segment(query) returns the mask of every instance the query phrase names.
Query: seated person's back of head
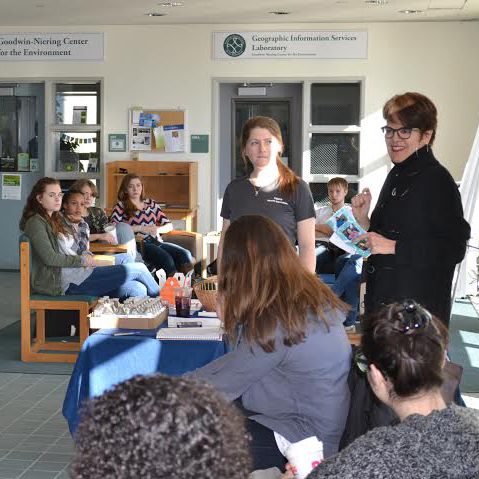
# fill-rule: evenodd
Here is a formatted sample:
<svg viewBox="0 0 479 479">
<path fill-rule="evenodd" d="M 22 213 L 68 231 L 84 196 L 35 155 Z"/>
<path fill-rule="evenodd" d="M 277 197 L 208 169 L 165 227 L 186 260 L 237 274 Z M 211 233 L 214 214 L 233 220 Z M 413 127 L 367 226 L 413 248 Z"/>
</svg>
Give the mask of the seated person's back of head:
<svg viewBox="0 0 479 479">
<path fill-rule="evenodd" d="M 448 341 L 448 333 L 444 325 L 413 300 L 384 306 L 378 314 L 366 319 L 363 327 L 362 350 L 369 365 L 367 376 L 374 394 L 394 411 L 401 421 L 397 426 L 378 427 L 361 436 L 337 455 L 325 460 L 309 475 L 308 479 L 333 478 L 343 479 L 360 477 L 401 479 L 406 478 L 462 478 L 479 478 L 479 416 L 477 411 L 453 405 L 447 407 L 442 395 L 443 369 Z"/>
<path fill-rule="evenodd" d="M 213 388 L 186 379 L 158 374 L 153 376 L 137 376 L 121 384 L 87 404 L 75 437 L 77 453 L 70 467 L 70 478 L 75 479 L 123 479 L 137 478 L 200 479 L 205 478 L 244 479 L 246 471 L 250 469 L 251 462 L 248 451 L 248 438 L 244 430 L 244 417 Z"/>
</svg>

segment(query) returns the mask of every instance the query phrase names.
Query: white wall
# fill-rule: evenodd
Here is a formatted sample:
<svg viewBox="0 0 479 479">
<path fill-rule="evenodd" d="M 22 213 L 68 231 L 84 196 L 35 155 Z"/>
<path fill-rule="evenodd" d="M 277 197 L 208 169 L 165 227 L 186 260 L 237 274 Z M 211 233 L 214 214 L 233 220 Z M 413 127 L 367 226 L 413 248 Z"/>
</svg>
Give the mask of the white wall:
<svg viewBox="0 0 479 479">
<path fill-rule="evenodd" d="M 434 100 L 439 110 L 439 127 L 435 150 L 438 159 L 449 168 L 456 180 L 460 179 L 470 150 L 479 119 L 479 57 L 475 52 L 479 39 L 478 23 L 415 23 L 355 25 L 343 24 L 271 25 L 181 25 L 150 27 L 140 26 L 107 26 L 67 28 L 2 28 L 2 33 L 39 32 L 106 32 L 106 58 L 104 62 L 42 62 L 36 61 L 0 62 L 0 80 L 12 78 L 104 77 L 104 146 L 109 133 L 127 133 L 127 111 L 132 106 L 151 108 L 183 108 L 187 109 L 188 133 L 204 133 L 212 135 L 212 78 L 280 78 L 365 77 L 364 126 L 361 148 L 362 170 L 365 175 L 362 185 L 373 183 L 373 193 L 377 193 L 388 164 L 381 136 L 377 128 L 383 124 L 379 114 L 382 105 L 393 94 L 409 90 L 422 92 Z M 271 30 L 308 30 L 321 29 L 367 29 L 369 33 L 369 54 L 367 60 L 212 60 L 212 31 Z M 173 159 L 199 161 L 199 231 L 210 230 L 212 155 L 208 154 L 186 154 Z M 106 161 L 128 159 L 130 154 L 104 152 Z M 141 159 L 166 159 L 165 155 L 142 154 Z"/>
</svg>

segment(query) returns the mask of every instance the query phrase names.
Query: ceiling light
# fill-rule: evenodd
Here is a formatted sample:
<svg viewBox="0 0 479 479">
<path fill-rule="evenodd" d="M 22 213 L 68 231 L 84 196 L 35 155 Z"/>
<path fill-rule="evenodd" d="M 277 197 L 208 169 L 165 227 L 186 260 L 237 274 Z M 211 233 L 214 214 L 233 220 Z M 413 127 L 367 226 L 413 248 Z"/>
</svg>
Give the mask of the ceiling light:
<svg viewBox="0 0 479 479">
<path fill-rule="evenodd" d="M 179 2 L 164 2 L 157 4 L 162 7 L 179 7 L 183 6 L 183 3 Z"/>
<path fill-rule="evenodd" d="M 292 13 L 293 12 L 281 11 L 273 11 L 268 13 L 271 13 L 269 14 L 278 15 L 288 15 Z"/>
<path fill-rule="evenodd" d="M 146 16 L 153 17 L 159 17 L 166 16 L 166 14 L 164 13 L 149 13 L 145 14 Z"/>
<path fill-rule="evenodd" d="M 422 10 L 406 9 L 404 10 L 400 10 L 399 13 L 408 14 L 418 14 L 423 12 Z"/>
<path fill-rule="evenodd" d="M 388 0 L 365 0 L 365 3 L 369 5 L 383 5 L 388 3 Z"/>
</svg>

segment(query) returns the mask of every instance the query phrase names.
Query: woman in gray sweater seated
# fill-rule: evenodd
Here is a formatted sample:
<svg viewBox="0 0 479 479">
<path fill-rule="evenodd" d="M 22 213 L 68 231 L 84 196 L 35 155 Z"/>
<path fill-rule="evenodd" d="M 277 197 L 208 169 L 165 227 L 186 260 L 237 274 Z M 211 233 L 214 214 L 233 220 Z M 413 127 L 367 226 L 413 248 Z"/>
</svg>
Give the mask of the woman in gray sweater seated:
<svg viewBox="0 0 479 479">
<path fill-rule="evenodd" d="M 274 466 L 284 468 L 285 461 L 276 444 L 276 432 L 293 443 L 314 435 L 323 442 L 325 457 L 337 452 L 340 438 L 346 420 L 350 397 L 347 380 L 350 364 L 351 349 L 342 324 L 347 307 L 312 273 L 303 266 L 286 234 L 271 219 L 256 215 L 246 215 L 232 222 L 225 234 L 218 288 L 218 308 L 233 349 L 228 354 L 190 374 L 197 379 L 207 381 L 221 391 L 231 400 L 235 400 L 247 417 L 246 426 L 252 437 L 251 451 L 254 461 L 254 469 L 263 469 Z"/>
<path fill-rule="evenodd" d="M 384 307 L 376 318 L 372 318 L 365 324 L 362 348 L 369 364 L 368 377 L 371 387 L 378 398 L 394 410 L 401 422 L 398 426 L 376 428 L 359 438 L 340 453 L 326 460 L 310 473 L 308 479 L 330 478 L 353 479 L 359 478 L 418 479 L 466 479 L 479 477 L 479 418 L 477 411 L 452 405 L 447 407 L 441 394 L 442 374 L 448 337 L 446 328 L 426 310 L 410 299 L 402 304 L 395 304 Z M 283 477 L 293 477 L 291 471 Z"/>
</svg>

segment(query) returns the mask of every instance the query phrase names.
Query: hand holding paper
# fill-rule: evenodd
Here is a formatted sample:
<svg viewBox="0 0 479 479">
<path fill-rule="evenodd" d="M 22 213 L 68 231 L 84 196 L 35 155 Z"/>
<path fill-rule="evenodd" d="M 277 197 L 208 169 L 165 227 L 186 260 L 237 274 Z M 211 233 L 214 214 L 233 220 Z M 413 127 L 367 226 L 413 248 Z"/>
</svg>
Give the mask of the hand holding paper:
<svg viewBox="0 0 479 479">
<path fill-rule="evenodd" d="M 367 233 L 359 224 L 348 208 L 343 207 L 332 215 L 326 223 L 334 230 L 334 234 L 330 237 L 330 242 L 351 254 L 358 254 L 364 257 L 368 257 L 371 253 L 364 237 Z"/>
<path fill-rule="evenodd" d="M 371 254 L 395 254 L 395 249 L 396 241 L 388 239 L 381 235 L 374 232 L 363 234 L 356 237 L 353 241 L 354 245 L 363 242 L 367 248 L 371 250 Z"/>
</svg>

